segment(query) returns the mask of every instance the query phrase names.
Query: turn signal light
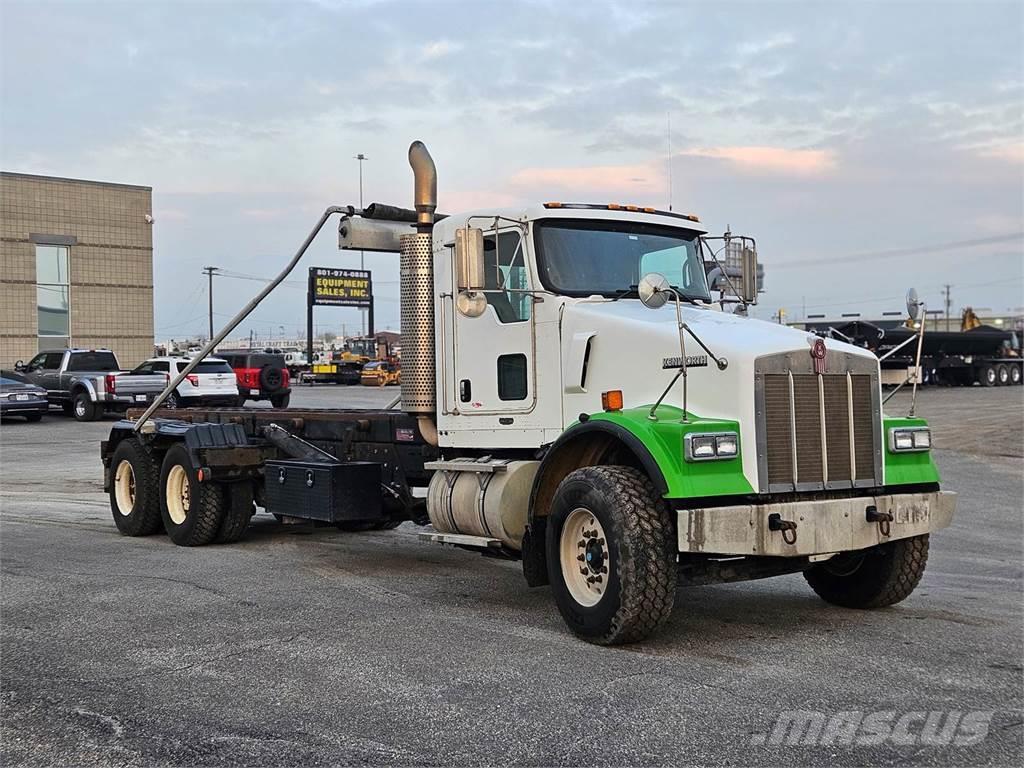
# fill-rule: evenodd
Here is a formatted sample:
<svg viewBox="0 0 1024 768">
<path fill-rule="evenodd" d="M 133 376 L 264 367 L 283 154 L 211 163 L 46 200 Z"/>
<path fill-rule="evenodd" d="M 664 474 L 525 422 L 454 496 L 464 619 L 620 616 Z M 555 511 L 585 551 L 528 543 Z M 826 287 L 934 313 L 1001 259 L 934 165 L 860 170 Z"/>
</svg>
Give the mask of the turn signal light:
<svg viewBox="0 0 1024 768">
<path fill-rule="evenodd" d="M 601 397 L 603 410 L 607 412 L 620 411 L 623 409 L 623 395 L 621 390 L 613 390 L 602 393 Z"/>
</svg>

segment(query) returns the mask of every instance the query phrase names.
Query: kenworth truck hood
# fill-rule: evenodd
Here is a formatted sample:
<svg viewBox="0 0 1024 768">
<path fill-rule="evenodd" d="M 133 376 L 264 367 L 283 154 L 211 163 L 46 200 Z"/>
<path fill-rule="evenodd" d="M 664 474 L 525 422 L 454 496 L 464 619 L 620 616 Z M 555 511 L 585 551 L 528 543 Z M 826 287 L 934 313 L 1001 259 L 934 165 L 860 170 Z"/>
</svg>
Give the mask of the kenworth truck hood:
<svg viewBox="0 0 1024 768">
<path fill-rule="evenodd" d="M 636 299 L 614 301 L 585 300 L 564 305 L 561 328 L 562 343 L 564 416 L 567 425 L 581 414 L 601 411 L 601 392 L 609 390 L 622 390 L 626 408 L 655 403 L 677 371 L 663 368 L 663 360 L 680 356 L 675 307 L 673 301 L 656 310 L 646 308 Z M 688 411 L 700 417 L 736 420 L 740 423 L 742 457 L 745 475 L 753 488 L 758 487 L 755 424 L 754 360 L 761 356 L 794 351 L 810 354 L 814 335 L 781 325 L 686 304 L 682 306 L 682 318 L 716 355 L 728 359 L 727 369 L 719 370 L 711 356 L 701 365 L 702 349 L 688 333 L 685 338 L 686 353 L 692 364 L 688 369 Z M 874 359 L 870 351 L 828 338 L 824 340 L 827 349 Z M 682 403 L 681 379 L 664 398 L 666 403 L 679 407 Z"/>
</svg>

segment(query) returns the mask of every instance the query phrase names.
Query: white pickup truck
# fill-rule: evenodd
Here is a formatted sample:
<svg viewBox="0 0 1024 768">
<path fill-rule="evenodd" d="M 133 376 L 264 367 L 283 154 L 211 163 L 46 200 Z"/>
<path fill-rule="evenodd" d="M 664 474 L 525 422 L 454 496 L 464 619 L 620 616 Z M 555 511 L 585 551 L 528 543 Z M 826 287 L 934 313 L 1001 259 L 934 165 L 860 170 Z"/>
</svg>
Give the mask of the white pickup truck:
<svg viewBox="0 0 1024 768">
<path fill-rule="evenodd" d="M 14 368 L 31 382 L 46 389 L 48 403 L 61 405 L 65 412 L 80 421 L 97 421 L 106 412 L 125 412 L 129 406 L 149 404 L 166 386 L 166 375 L 132 375 L 122 370 L 113 352 L 105 349 L 59 349 L 40 352 L 26 364 L 19 361 Z"/>
</svg>

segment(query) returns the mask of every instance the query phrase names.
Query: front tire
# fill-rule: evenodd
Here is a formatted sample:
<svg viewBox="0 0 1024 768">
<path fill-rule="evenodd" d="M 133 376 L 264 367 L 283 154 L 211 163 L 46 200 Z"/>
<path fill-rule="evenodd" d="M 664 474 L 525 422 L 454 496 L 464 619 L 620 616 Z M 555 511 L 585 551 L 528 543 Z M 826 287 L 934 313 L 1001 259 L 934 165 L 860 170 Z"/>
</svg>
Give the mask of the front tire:
<svg viewBox="0 0 1024 768">
<path fill-rule="evenodd" d="M 158 484 L 159 476 L 159 464 L 137 439 L 131 438 L 122 441 L 115 450 L 110 464 L 111 478 L 109 496 L 114 522 L 120 533 L 126 536 L 143 536 L 155 533 L 161 528 L 161 519 Z"/>
<path fill-rule="evenodd" d="M 804 577 L 813 590 L 825 601 L 842 607 L 858 609 L 874 609 L 890 606 L 907 598 L 917 586 L 924 572 L 929 552 L 929 535 L 925 534 L 879 545 L 863 552 L 842 555 L 813 567 L 804 572 Z"/>
<path fill-rule="evenodd" d="M 199 546 L 207 544 L 214 540 L 221 528 L 228 505 L 228 498 L 223 485 L 211 482 L 199 482 L 196 471 L 185 448 L 176 444 L 166 454 L 160 471 L 160 511 L 165 529 L 173 542 L 180 546 Z"/>
<path fill-rule="evenodd" d="M 43 417 L 43 413 L 32 413 L 34 414 L 29 414 L 25 416 L 26 421 L 32 423 L 39 422 Z"/>
<path fill-rule="evenodd" d="M 622 466 L 585 467 L 569 474 L 556 489 L 546 529 L 546 551 L 552 590 L 564 620 L 575 634 L 592 643 L 611 645 L 641 641 L 657 630 L 671 614 L 677 581 L 675 536 L 669 510 L 648 477 L 634 468 Z"/>
</svg>

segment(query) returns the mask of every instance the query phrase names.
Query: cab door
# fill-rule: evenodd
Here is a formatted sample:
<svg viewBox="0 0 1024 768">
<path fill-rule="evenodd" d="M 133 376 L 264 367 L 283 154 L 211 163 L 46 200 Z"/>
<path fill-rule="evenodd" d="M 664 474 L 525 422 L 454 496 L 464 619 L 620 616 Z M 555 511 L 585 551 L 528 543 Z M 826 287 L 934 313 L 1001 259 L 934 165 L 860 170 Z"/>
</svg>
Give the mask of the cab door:
<svg viewBox="0 0 1024 768">
<path fill-rule="evenodd" d="M 43 358 L 37 380 L 38 384 L 46 389 L 49 395 L 56 396 L 63 394 L 65 389 L 62 385 L 60 372 L 65 353 L 61 352 L 46 352 Z"/>
<path fill-rule="evenodd" d="M 483 297 L 486 302 L 483 312 L 476 316 L 459 311 L 458 293 L 455 289 L 450 318 L 452 338 L 453 380 L 444 395 L 446 411 L 455 415 L 474 418 L 474 425 L 466 425 L 467 429 L 508 426 L 515 423 L 513 419 L 503 419 L 506 415 L 529 413 L 536 405 L 534 302 L 527 250 L 527 239 L 517 226 L 506 225 L 498 229 L 484 232 L 485 271 Z"/>
</svg>

